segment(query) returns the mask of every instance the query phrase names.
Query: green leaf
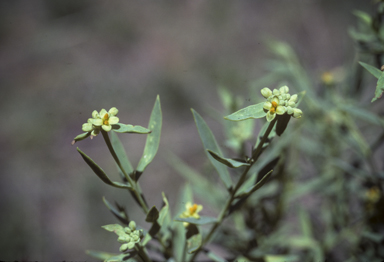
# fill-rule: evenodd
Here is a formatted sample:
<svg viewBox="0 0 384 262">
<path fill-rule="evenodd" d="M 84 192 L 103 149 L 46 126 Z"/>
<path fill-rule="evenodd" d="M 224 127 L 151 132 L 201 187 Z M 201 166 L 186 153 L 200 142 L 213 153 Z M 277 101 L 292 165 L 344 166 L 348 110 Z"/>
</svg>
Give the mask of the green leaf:
<svg viewBox="0 0 384 262">
<path fill-rule="evenodd" d="M 360 20 L 364 23 L 369 26 L 372 24 L 372 20 L 371 16 L 367 13 L 359 10 L 355 10 L 354 12 L 353 10 L 353 14 L 359 18 L 360 18 Z"/>
<path fill-rule="evenodd" d="M 105 183 L 112 186 L 119 188 L 126 188 L 131 189 L 131 186 L 122 183 L 111 181 L 110 179 L 106 174 L 103 169 L 96 164 L 93 160 L 78 148 L 77 149 L 77 150 L 81 155 L 84 160 L 91 168 L 100 179 Z"/>
<path fill-rule="evenodd" d="M 107 225 L 101 227 L 108 231 L 113 232 L 119 236 L 126 236 L 126 234 L 123 227 L 121 225 L 117 224 L 111 224 Z"/>
<path fill-rule="evenodd" d="M 119 159 L 122 166 L 122 167 L 128 176 L 130 174 L 133 172 L 133 168 L 126 154 L 126 152 L 120 140 L 115 132 L 110 132 L 112 146 L 115 151 L 118 158 Z M 124 176 L 123 174 L 122 178 Z"/>
<path fill-rule="evenodd" d="M 276 134 L 279 136 L 281 136 L 285 130 L 288 124 L 290 119 L 291 119 L 291 115 L 287 114 L 285 114 L 277 117 L 276 130 Z"/>
<path fill-rule="evenodd" d="M 224 119 L 232 121 L 240 121 L 248 119 L 254 119 L 261 118 L 265 117 L 267 113 L 266 112 L 265 113 L 263 108 L 264 102 L 261 102 L 261 103 L 254 105 L 249 106 L 229 115 L 224 117 Z"/>
<path fill-rule="evenodd" d="M 273 170 L 272 170 L 268 172 L 260 181 L 250 188 L 246 190 L 240 194 L 235 197 L 238 198 L 243 198 L 243 197 L 251 195 L 251 194 L 259 189 L 264 185 L 271 174 L 272 174 Z"/>
<path fill-rule="evenodd" d="M 203 119 L 195 110 L 191 109 L 198 131 L 200 137 L 203 144 L 205 150 L 211 150 L 215 152 L 217 152 L 218 155 L 222 155 L 221 151 L 216 141 L 212 132 L 209 128 L 206 123 Z M 232 182 L 228 171 L 226 167 L 219 163 L 206 151 L 206 153 L 210 161 L 213 165 L 217 171 L 221 179 L 224 183 L 227 189 L 231 188 L 232 186 Z"/>
<path fill-rule="evenodd" d="M 151 114 L 148 126 L 148 128 L 153 131 L 147 137 L 146 143 L 143 154 L 138 164 L 137 171 L 143 172 L 144 170 L 153 159 L 157 152 L 159 146 L 160 140 L 161 131 L 162 123 L 162 114 L 159 95 L 157 96 L 156 101 Z"/>
<path fill-rule="evenodd" d="M 148 222 L 152 223 L 156 221 L 159 217 L 159 212 L 156 207 L 157 206 L 153 206 L 149 211 L 146 217 L 145 221 Z"/>
<path fill-rule="evenodd" d="M 208 250 L 205 250 L 206 255 L 214 262 L 226 262 L 228 261 L 224 259 L 219 256 L 213 252 Z M 234 260 L 237 261 L 244 261 L 242 260 Z"/>
<path fill-rule="evenodd" d="M 91 132 L 85 132 L 87 133 L 83 133 L 75 137 L 73 141 L 72 140 L 72 145 L 79 141 L 83 140 L 90 136 L 91 134 Z"/>
<path fill-rule="evenodd" d="M 135 126 L 128 124 L 128 125 L 120 123 L 116 123 L 118 124 L 114 124 L 112 127 L 115 132 L 122 133 L 131 133 L 148 134 L 152 132 L 152 131 L 148 129 L 141 126 Z"/>
<path fill-rule="evenodd" d="M 175 218 L 175 221 L 182 222 L 187 222 L 192 224 L 199 225 L 211 224 L 217 222 L 217 218 L 214 217 L 200 216 L 200 218 L 198 219 L 192 217 L 186 218 Z"/>
<path fill-rule="evenodd" d="M 303 209 L 302 208 L 299 210 L 299 214 L 300 224 L 303 236 L 310 238 L 313 236 L 312 229 L 311 220 L 308 213 Z"/>
<path fill-rule="evenodd" d="M 112 213 L 116 218 L 124 224 L 128 225 L 129 223 L 129 219 L 127 215 L 124 210 L 118 210 L 104 197 L 102 198 L 104 203 L 107 207 Z"/>
<path fill-rule="evenodd" d="M 242 162 L 227 158 L 220 157 L 218 154 L 208 149 L 207 151 L 209 152 L 212 157 L 221 163 L 231 168 L 237 168 L 243 166 L 249 166 L 249 164 L 247 163 Z"/>
<path fill-rule="evenodd" d="M 95 258 L 98 259 L 102 260 L 106 260 L 112 257 L 119 255 L 120 254 L 113 253 L 109 253 L 101 251 L 90 250 L 86 250 L 86 254 Z"/>
<path fill-rule="evenodd" d="M 162 194 L 164 205 L 161 210 L 159 214 L 159 216 L 158 221 L 160 225 L 163 225 L 165 218 L 168 214 L 169 210 L 169 204 L 167 199 L 163 191 Z"/>
<path fill-rule="evenodd" d="M 384 72 L 382 72 L 380 77 L 377 83 L 376 89 L 375 92 L 375 97 L 370 101 L 373 102 L 377 100 L 377 99 L 381 97 L 384 91 Z"/>
<path fill-rule="evenodd" d="M 378 79 L 380 78 L 382 74 L 381 70 L 380 70 L 377 68 L 363 62 L 359 62 L 360 66 L 361 65 L 374 76 Z"/>
<path fill-rule="evenodd" d="M 202 243 L 202 235 L 200 234 L 196 234 L 198 235 L 195 235 L 188 240 L 188 244 L 189 250 L 188 248 L 188 253 L 191 254 L 195 252 L 201 247 Z"/>
</svg>

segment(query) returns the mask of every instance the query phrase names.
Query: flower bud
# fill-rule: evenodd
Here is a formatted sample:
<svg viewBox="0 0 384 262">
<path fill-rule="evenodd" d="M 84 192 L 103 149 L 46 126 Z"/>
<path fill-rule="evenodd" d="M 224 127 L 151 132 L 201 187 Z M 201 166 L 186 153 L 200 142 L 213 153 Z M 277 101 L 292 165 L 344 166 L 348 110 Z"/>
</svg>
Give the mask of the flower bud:
<svg viewBox="0 0 384 262">
<path fill-rule="evenodd" d="M 277 96 L 280 95 L 280 91 L 276 89 L 274 89 L 273 92 L 273 94 Z"/>
<path fill-rule="evenodd" d="M 123 244 L 120 248 L 120 252 L 124 252 L 128 250 L 129 248 L 129 244 L 131 243 L 127 243 Z"/>
<path fill-rule="evenodd" d="M 136 223 L 134 221 L 130 221 L 129 226 L 129 227 L 132 231 L 136 230 Z"/>
<path fill-rule="evenodd" d="M 128 243 L 127 244 L 129 249 L 130 249 L 134 248 L 135 244 L 134 242 L 130 242 Z"/>
<path fill-rule="evenodd" d="M 125 227 L 124 230 L 127 234 L 129 234 L 133 231 L 128 227 Z"/>
<path fill-rule="evenodd" d="M 119 243 L 123 243 L 127 242 L 126 239 L 127 238 L 123 236 L 119 236 L 117 240 Z"/>
<path fill-rule="evenodd" d="M 303 111 L 297 108 L 293 108 L 293 117 L 296 118 L 301 118 L 303 113 L 301 112 Z"/>
<path fill-rule="evenodd" d="M 287 106 L 287 112 L 290 116 L 291 115 L 293 114 L 293 108 L 291 106 Z"/>
<path fill-rule="evenodd" d="M 268 88 L 266 87 L 261 90 L 261 95 L 262 93 L 263 97 L 267 98 L 272 95 L 272 91 Z"/>
<path fill-rule="evenodd" d="M 289 101 L 296 102 L 298 98 L 297 94 L 291 96 Z"/>
<path fill-rule="evenodd" d="M 279 91 L 280 89 L 280 93 L 284 94 L 289 92 L 289 88 L 287 86 L 284 86 L 280 87 Z"/>
<path fill-rule="evenodd" d="M 288 101 L 287 104 L 287 106 L 294 107 L 296 106 L 295 102 L 291 101 Z"/>
</svg>

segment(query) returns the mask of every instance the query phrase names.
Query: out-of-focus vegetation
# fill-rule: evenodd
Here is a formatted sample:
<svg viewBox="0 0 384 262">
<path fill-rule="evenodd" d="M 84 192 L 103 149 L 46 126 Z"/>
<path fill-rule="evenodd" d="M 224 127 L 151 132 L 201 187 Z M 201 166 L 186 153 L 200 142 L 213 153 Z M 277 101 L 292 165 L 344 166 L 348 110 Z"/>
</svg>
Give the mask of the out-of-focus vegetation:
<svg viewBox="0 0 384 262">
<path fill-rule="evenodd" d="M 144 217 L 130 198 L 100 183 L 69 145 L 92 109 L 115 106 L 120 109 L 120 119 L 146 126 L 155 95 L 161 94 L 164 119 L 159 154 L 141 180 L 144 192 L 154 192 L 146 199 L 152 206 L 161 204 L 161 191 L 165 191 L 173 207 L 179 198 L 176 188 L 183 189 L 183 181 L 165 161 L 167 150 L 171 150 L 192 167 L 205 174 L 212 173 L 203 167 L 205 159 L 189 108 L 193 107 L 205 117 L 222 147 L 228 146 L 227 155 L 245 155 L 253 145 L 261 126 L 258 121 L 250 133 L 250 119 L 234 126 L 226 123 L 225 129 L 207 116 L 219 119 L 243 106 L 260 102 L 259 90 L 266 85 L 272 88 L 286 83 L 296 92 L 307 91 L 301 103 L 304 113 L 302 120 L 292 121 L 283 136 L 272 144 L 271 150 L 265 152 L 265 161 L 280 153 L 280 158 L 268 183 L 243 205 L 247 216 L 234 215 L 234 227 L 224 226 L 217 237 L 229 252 L 217 251 L 223 257 L 247 256 L 251 259 L 305 261 L 319 260 L 352 261 L 372 261 L 383 257 L 383 182 L 383 123 L 381 98 L 371 104 L 376 85 L 374 78 L 356 62 L 362 61 L 378 68 L 382 65 L 381 11 L 367 1 L 296 1 L 240 2 L 136 3 L 119 1 L 4 1 L 0 3 L 0 82 L 2 93 L 0 97 L 4 122 L 1 132 L 1 166 L 2 178 L 0 259 L 26 259 L 24 260 L 89 259 L 83 251 L 89 248 L 119 252 L 114 238 L 99 227 L 113 222 L 100 199 L 104 195 L 126 205 L 131 218 L 137 221 L 144 221 Z M 107 151 L 98 137 L 91 142 L 83 142 L 83 148 L 108 170 L 116 170 L 111 157 L 105 158 Z M 121 139 L 133 163 L 138 162 L 145 140 L 126 135 Z M 195 195 L 204 205 L 203 214 L 216 215 L 215 201 L 195 191 Z M 218 112 L 209 108 L 220 108 L 217 87 L 225 109 Z M 235 239 L 228 237 L 239 231 L 250 232 Z M 285 41 L 264 41 L 267 36 Z"/>
</svg>

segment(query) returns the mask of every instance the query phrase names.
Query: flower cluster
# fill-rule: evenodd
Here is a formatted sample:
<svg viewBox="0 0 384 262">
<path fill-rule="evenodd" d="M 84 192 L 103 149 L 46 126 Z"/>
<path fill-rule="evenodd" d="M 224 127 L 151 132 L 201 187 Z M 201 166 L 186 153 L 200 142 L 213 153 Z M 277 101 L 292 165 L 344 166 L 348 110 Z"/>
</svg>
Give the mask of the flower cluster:
<svg viewBox="0 0 384 262">
<path fill-rule="evenodd" d="M 296 103 L 298 99 L 297 94 L 291 96 L 289 93 L 289 88 L 286 86 L 282 86 L 279 90 L 275 89 L 272 91 L 266 87 L 261 90 L 261 94 L 267 99 L 263 106 L 264 109 L 267 113 L 266 117 L 268 122 L 271 122 L 276 116 L 276 114 L 281 115 L 286 113 L 296 118 L 302 118 L 302 111 L 296 107 Z"/>
<path fill-rule="evenodd" d="M 125 235 L 120 235 L 118 238 L 118 242 L 123 243 L 120 248 L 120 251 L 123 252 L 128 251 L 126 250 L 130 249 L 134 248 L 135 244 L 139 242 L 143 236 L 143 231 L 142 229 L 138 230 L 136 228 L 136 223 L 132 220 L 129 224 L 129 226 L 124 228 Z"/>
<path fill-rule="evenodd" d="M 180 216 L 180 218 L 187 218 L 192 217 L 196 219 L 200 219 L 200 215 L 198 214 L 203 208 L 203 206 L 201 205 L 193 204 L 192 206 L 191 202 L 187 202 L 186 205 L 186 209 Z M 185 222 L 182 224 L 186 227 L 190 224 L 186 222 Z"/>
<path fill-rule="evenodd" d="M 119 122 L 119 118 L 115 116 L 118 114 L 118 110 L 116 107 L 112 107 L 108 112 L 104 109 L 103 109 L 99 112 L 98 113 L 95 109 L 92 114 L 92 118 L 88 119 L 87 123 L 83 124 L 82 129 L 85 132 L 91 132 L 91 136 L 96 136 L 100 133 L 101 129 L 102 129 L 107 132 L 111 130 L 112 129 L 112 125 L 116 124 Z"/>
</svg>

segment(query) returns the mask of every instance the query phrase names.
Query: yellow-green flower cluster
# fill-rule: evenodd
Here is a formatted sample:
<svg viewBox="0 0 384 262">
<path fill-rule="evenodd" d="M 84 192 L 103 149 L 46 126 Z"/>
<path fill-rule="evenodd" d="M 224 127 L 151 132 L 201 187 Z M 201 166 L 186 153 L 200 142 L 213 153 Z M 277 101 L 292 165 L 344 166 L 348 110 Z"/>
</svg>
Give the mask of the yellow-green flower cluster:
<svg viewBox="0 0 384 262">
<path fill-rule="evenodd" d="M 91 132 L 91 136 L 96 136 L 100 133 L 101 129 L 102 129 L 107 132 L 111 130 L 112 129 L 112 125 L 116 124 L 119 122 L 119 118 L 115 116 L 118 114 L 118 110 L 116 107 L 112 107 L 108 112 L 104 109 L 103 109 L 99 112 L 98 113 L 95 109 L 92 114 L 92 118 L 88 119 L 87 123 L 83 124 L 82 129 L 85 132 Z"/>
<path fill-rule="evenodd" d="M 267 99 L 263 106 L 264 109 L 267 113 L 266 117 L 268 122 L 271 122 L 276 116 L 276 114 L 281 115 L 286 113 L 296 118 L 302 118 L 302 112 L 300 109 L 296 108 L 297 104 L 296 103 L 298 99 L 297 94 L 291 96 L 289 93 L 289 89 L 287 86 L 283 86 L 279 89 L 274 89 L 273 91 L 266 87 L 261 90 L 261 94 Z"/>
<path fill-rule="evenodd" d="M 123 243 L 120 248 L 120 251 L 123 252 L 134 248 L 135 244 L 140 242 L 143 236 L 143 231 L 142 229 L 138 230 L 136 228 L 136 223 L 132 220 L 129 224 L 129 226 L 124 228 L 125 235 L 120 235 L 118 238 L 118 242 Z"/>
<path fill-rule="evenodd" d="M 203 208 L 203 206 L 202 205 L 192 204 L 191 202 L 187 202 L 185 208 L 186 206 L 186 210 L 180 215 L 180 218 L 188 218 L 192 217 L 196 219 L 200 219 L 200 215 L 198 214 Z M 190 224 L 186 222 L 183 222 L 183 225 L 186 227 Z"/>
</svg>

